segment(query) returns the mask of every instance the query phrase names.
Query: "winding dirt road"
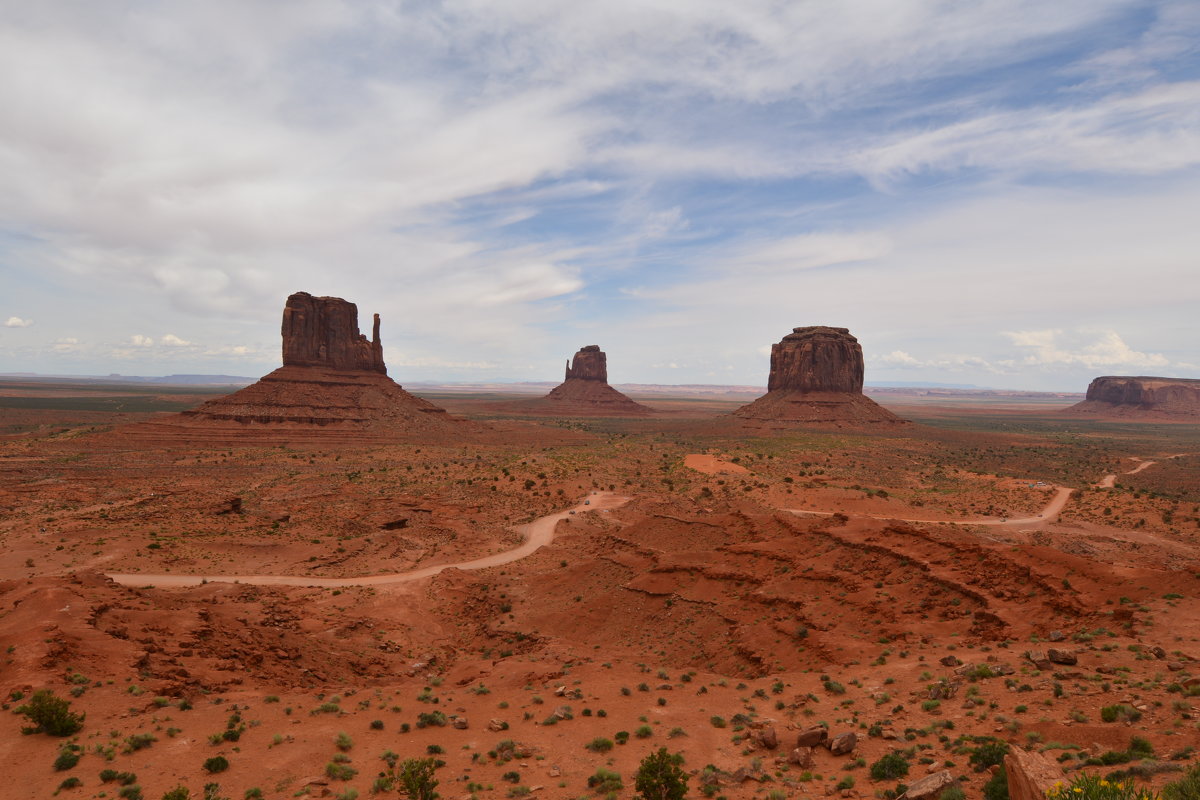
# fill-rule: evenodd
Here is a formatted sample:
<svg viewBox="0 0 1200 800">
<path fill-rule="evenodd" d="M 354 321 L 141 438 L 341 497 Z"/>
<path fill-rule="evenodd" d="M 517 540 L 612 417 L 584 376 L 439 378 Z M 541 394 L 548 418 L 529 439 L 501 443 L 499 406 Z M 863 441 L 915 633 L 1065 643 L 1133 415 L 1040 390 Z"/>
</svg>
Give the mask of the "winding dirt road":
<svg viewBox="0 0 1200 800">
<path fill-rule="evenodd" d="M 574 512 L 617 508 L 628 502 L 630 498 L 607 492 L 594 493 L 575 507 L 539 518 L 515 529 L 525 534 L 525 541 L 514 549 L 468 561 L 429 566 L 405 572 L 348 578 L 324 578 L 283 575 L 206 575 L 111 573 L 106 576 L 118 583 L 133 586 L 177 587 L 192 586 L 215 582 L 236 583 L 251 585 L 335 588 L 353 586 L 383 586 L 407 583 L 433 576 L 446 569 L 477 570 L 510 563 L 526 557 L 553 540 L 557 523 Z"/>
<path fill-rule="evenodd" d="M 864 517 L 883 520 L 895 520 L 903 522 L 941 524 L 957 524 L 995 526 L 1008 526 L 1038 524 L 1054 521 L 1061 512 L 1074 489 L 1065 487 L 1059 487 L 1052 498 L 1038 515 L 1030 517 L 1004 518 L 926 518 L 922 519 L 897 517 L 892 515 L 853 513 L 846 516 Z M 840 512 L 820 511 L 808 509 L 781 509 L 787 512 L 799 515 L 822 516 L 832 516 Z"/>
</svg>

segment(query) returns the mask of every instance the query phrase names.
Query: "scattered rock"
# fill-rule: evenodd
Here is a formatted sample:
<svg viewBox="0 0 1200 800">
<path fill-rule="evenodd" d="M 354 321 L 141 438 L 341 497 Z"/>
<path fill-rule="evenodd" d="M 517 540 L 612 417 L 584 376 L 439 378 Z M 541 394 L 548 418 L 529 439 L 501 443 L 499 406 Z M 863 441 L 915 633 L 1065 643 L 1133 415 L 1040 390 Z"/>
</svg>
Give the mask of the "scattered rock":
<svg viewBox="0 0 1200 800">
<path fill-rule="evenodd" d="M 1150 653 L 1157 659 L 1161 660 L 1166 658 L 1167 653 L 1163 647 L 1159 646 L 1154 646 L 1149 649 Z"/>
<path fill-rule="evenodd" d="M 853 732 L 847 732 L 838 735 L 830 740 L 827 745 L 832 755 L 843 755 L 851 752 L 857 747 L 857 735 Z"/>
<path fill-rule="evenodd" d="M 797 748 L 811 748 L 823 745 L 828 741 L 828 730 L 822 726 L 814 726 L 800 732 L 797 738 L 796 745 Z"/>
<path fill-rule="evenodd" d="M 1043 650 L 1030 650 L 1025 653 L 1026 658 L 1031 662 L 1040 670 L 1049 670 L 1052 666 L 1052 662 L 1047 652 Z"/>
<path fill-rule="evenodd" d="M 1029 752 L 1013 745 L 1005 757 L 1004 765 L 1007 775 L 1010 800 L 1044 800 L 1047 791 L 1064 778 L 1064 773 L 1059 766 L 1040 754 Z"/>
<path fill-rule="evenodd" d="M 789 757 L 789 762 L 803 769 L 809 769 L 814 766 L 813 747 L 798 747 L 793 749 Z"/>
<path fill-rule="evenodd" d="M 943 666 L 950 667 L 957 667 L 962 665 L 963 663 L 960 659 L 953 655 L 948 655 L 939 660 Z"/>
<path fill-rule="evenodd" d="M 1059 642 L 1063 641 L 1067 638 L 1065 633 L 1059 630 L 1049 631 L 1047 638 L 1050 642 Z"/>
<path fill-rule="evenodd" d="M 506 729 L 506 724 L 502 720 L 493 718 L 489 721 L 488 730 L 494 732 L 498 732 Z"/>
<path fill-rule="evenodd" d="M 455 717 L 452 722 L 453 729 L 464 730 L 469 729 L 469 723 L 467 718 L 463 717 Z"/>
<path fill-rule="evenodd" d="M 930 798 L 936 798 L 946 789 L 956 784 L 956 779 L 949 770 L 943 770 L 914 781 L 897 800 L 926 800 Z"/>
<path fill-rule="evenodd" d="M 774 727 L 768 726 L 761 729 L 757 732 L 757 737 L 759 745 L 764 748 L 769 750 L 773 750 L 777 748 L 779 743 L 777 734 Z"/>
<path fill-rule="evenodd" d="M 1054 663 L 1064 665 L 1075 665 L 1079 662 L 1075 652 L 1068 650 L 1050 648 L 1046 654 L 1049 660 Z"/>
</svg>

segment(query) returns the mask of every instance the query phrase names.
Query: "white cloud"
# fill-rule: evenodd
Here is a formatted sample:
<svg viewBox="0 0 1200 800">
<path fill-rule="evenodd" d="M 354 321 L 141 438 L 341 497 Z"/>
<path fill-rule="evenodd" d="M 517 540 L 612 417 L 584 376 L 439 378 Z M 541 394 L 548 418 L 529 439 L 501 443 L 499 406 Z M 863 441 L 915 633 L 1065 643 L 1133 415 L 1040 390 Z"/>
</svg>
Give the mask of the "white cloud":
<svg viewBox="0 0 1200 800">
<path fill-rule="evenodd" d="M 34 321 L 30 319 L 25 319 L 15 316 L 10 316 L 3 325 L 9 328 L 25 328 L 33 325 Z"/>
<path fill-rule="evenodd" d="M 1063 342 L 1064 331 L 1057 329 L 1007 332 L 1003 334 L 1015 345 L 1027 351 L 1022 363 L 1039 366 L 1062 365 L 1081 365 L 1090 369 L 1115 366 L 1130 367 L 1167 367 L 1172 363 L 1164 354 L 1139 352 L 1131 348 L 1117 332 L 1110 330 L 1094 334 L 1096 338 L 1089 343 L 1082 343 L 1082 334 L 1068 335 L 1069 342 Z"/>
<path fill-rule="evenodd" d="M 138 347 L 153 347 L 154 341 L 151 337 L 139 334 L 136 334 L 131 337 L 131 343 Z"/>
<path fill-rule="evenodd" d="M 193 344 L 173 334 L 169 333 L 162 336 L 159 341 L 163 346 L 172 347 L 189 347 Z"/>
</svg>

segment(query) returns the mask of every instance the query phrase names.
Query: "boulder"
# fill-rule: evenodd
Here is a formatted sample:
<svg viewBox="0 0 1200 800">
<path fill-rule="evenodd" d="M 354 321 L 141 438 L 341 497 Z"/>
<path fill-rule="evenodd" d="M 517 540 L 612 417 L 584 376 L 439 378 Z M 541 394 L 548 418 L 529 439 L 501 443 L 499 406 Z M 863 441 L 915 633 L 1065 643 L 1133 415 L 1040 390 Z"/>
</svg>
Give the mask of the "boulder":
<svg viewBox="0 0 1200 800">
<path fill-rule="evenodd" d="M 851 752 L 857 747 L 857 735 L 853 732 L 845 732 L 834 737 L 828 741 L 827 745 L 832 755 L 843 755 Z"/>
<path fill-rule="evenodd" d="M 1056 664 L 1067 665 L 1069 666 L 1078 664 L 1078 659 L 1074 651 L 1051 648 L 1046 653 L 1049 660 Z"/>
<path fill-rule="evenodd" d="M 926 776 L 914 781 L 897 800 L 931 800 L 937 798 L 943 791 L 957 783 L 956 779 L 949 770 L 943 770 Z"/>
<path fill-rule="evenodd" d="M 799 733 L 796 743 L 796 748 L 811 748 L 823 745 L 828 741 L 828 730 L 822 726 L 813 726 Z"/>
<path fill-rule="evenodd" d="M 766 726 L 757 732 L 757 737 L 759 745 L 764 748 L 769 750 L 773 750 L 777 748 L 779 743 L 777 733 L 774 727 L 770 726 Z"/>
<path fill-rule="evenodd" d="M 789 763 L 797 766 L 802 769 L 810 769 L 814 766 L 813 747 L 798 747 L 793 749 L 789 757 Z"/>
<path fill-rule="evenodd" d="M 1004 760 L 1010 800 L 1045 800 L 1046 794 L 1055 784 L 1064 781 L 1064 773 L 1059 766 L 1042 755 L 1013 746 Z"/>
</svg>

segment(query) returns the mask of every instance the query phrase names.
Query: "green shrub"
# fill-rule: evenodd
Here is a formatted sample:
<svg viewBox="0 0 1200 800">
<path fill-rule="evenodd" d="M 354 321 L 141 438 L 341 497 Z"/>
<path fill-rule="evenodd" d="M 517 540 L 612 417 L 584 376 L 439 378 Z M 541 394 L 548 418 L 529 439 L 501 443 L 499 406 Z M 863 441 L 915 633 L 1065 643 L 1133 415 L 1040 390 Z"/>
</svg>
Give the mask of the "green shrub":
<svg viewBox="0 0 1200 800">
<path fill-rule="evenodd" d="M 186 787 L 180 785 L 164 793 L 161 800 L 190 800 L 191 797 L 190 792 Z"/>
<path fill-rule="evenodd" d="M 347 781 L 357 775 L 357 770 L 343 762 L 335 761 L 327 762 L 325 769 L 325 774 L 329 779 Z"/>
<path fill-rule="evenodd" d="M 1180 780 L 1168 784 L 1163 788 L 1162 800 L 1200 800 L 1200 761 L 1192 766 Z"/>
<path fill-rule="evenodd" d="M 638 738 L 650 738 L 653 734 L 653 730 L 651 726 L 647 725 L 643 725 L 634 730 L 634 735 Z"/>
<path fill-rule="evenodd" d="M 17 708 L 17 712 L 23 714 L 33 723 L 33 727 L 23 728 L 22 732 L 27 734 L 43 732 L 53 736 L 69 736 L 78 732 L 82 727 L 85 716 L 69 711 L 70 702 L 62 698 L 58 698 L 49 690 L 39 690 L 32 695 L 29 702 Z"/>
<path fill-rule="evenodd" d="M 599 794 L 605 794 L 614 793 L 623 789 L 623 783 L 619 774 L 603 768 L 599 768 L 594 775 L 587 779 L 587 786 Z"/>
<path fill-rule="evenodd" d="M 229 768 L 229 762 L 224 756 L 218 755 L 205 760 L 202 767 L 211 774 L 223 772 Z"/>
<path fill-rule="evenodd" d="M 688 778 L 681 766 L 684 760 L 682 754 L 670 754 L 664 746 L 656 752 L 649 754 L 641 761 L 635 777 L 635 784 L 638 800 L 682 800 L 686 796 Z"/>
<path fill-rule="evenodd" d="M 983 794 L 984 800 L 1010 800 L 1006 771 L 1002 765 L 983 787 Z"/>
<path fill-rule="evenodd" d="M 68 744 L 61 748 L 58 755 L 53 764 L 55 771 L 64 771 L 75 767 L 79 762 L 81 755 L 81 749 L 78 745 Z"/>
<path fill-rule="evenodd" d="M 1117 705 L 1106 706 L 1101 708 L 1101 717 L 1102 721 L 1107 723 L 1118 722 L 1138 722 L 1141 718 L 1141 712 L 1126 704 L 1115 704 Z"/>
<path fill-rule="evenodd" d="M 613 749 L 614 744 L 612 740 L 602 737 L 597 737 L 585 745 L 585 748 L 596 753 L 604 753 Z"/>
<path fill-rule="evenodd" d="M 82 785 L 82 781 L 77 777 L 72 776 L 65 779 L 59 784 L 58 790 L 71 789 Z"/>
<path fill-rule="evenodd" d="M 433 777 L 438 764 L 432 757 L 422 759 L 407 759 L 400 764 L 400 772 L 394 776 L 396 781 L 400 785 L 402 793 L 406 795 L 411 800 L 435 800 L 438 796 L 435 790 L 439 782 Z"/>
<path fill-rule="evenodd" d="M 947 788 L 940 793 L 937 800 L 966 800 L 966 795 L 961 786 L 955 785 Z"/>
<path fill-rule="evenodd" d="M 335 738 L 335 745 L 338 750 L 345 752 L 350 750 L 353 746 L 352 738 L 346 732 L 339 732 Z"/>
<path fill-rule="evenodd" d="M 995 765 L 1002 764 L 1005 756 L 1009 753 L 1010 747 L 1007 743 L 996 739 L 985 739 L 979 745 L 972 750 L 969 760 L 977 772 L 981 772 Z"/>
<path fill-rule="evenodd" d="M 870 767 L 870 774 L 872 781 L 891 780 L 906 776 L 909 771 L 909 764 L 902 753 L 894 752 L 883 756 Z"/>
</svg>

